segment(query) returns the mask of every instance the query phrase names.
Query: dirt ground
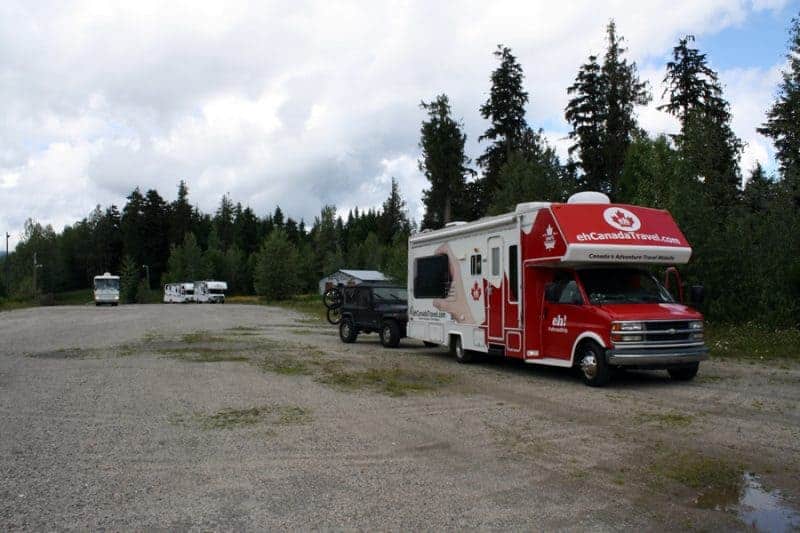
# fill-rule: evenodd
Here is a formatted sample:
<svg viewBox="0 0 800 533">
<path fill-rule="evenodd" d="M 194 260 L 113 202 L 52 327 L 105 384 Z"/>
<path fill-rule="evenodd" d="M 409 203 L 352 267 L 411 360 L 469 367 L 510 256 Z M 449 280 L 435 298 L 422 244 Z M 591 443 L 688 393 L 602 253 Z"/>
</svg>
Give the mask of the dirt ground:
<svg viewBox="0 0 800 533">
<path fill-rule="evenodd" d="M 282 309 L 228 304 L 37 308 L 0 314 L 0 529 L 149 528 L 256 529 L 501 529 L 636 530 L 743 529 L 748 526 L 730 505 L 739 496 L 742 474 L 755 474 L 765 488 L 779 490 L 786 505 L 800 509 L 800 365 L 705 362 L 695 382 L 670 382 L 665 372 L 624 373 L 603 389 L 588 388 L 571 372 L 495 359 L 460 366 L 444 352 L 406 339 L 397 350 L 382 349 L 375 335 L 362 336 L 354 345 L 341 344 L 334 327 Z"/>
</svg>

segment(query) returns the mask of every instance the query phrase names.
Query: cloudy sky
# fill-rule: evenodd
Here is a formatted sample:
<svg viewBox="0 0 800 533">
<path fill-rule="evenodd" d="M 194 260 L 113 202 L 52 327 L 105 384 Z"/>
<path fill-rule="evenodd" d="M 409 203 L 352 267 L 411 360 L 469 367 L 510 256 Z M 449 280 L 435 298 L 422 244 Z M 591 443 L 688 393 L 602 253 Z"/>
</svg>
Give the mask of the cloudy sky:
<svg viewBox="0 0 800 533">
<path fill-rule="evenodd" d="M 191 203 L 212 212 L 224 192 L 263 215 L 279 204 L 288 215 L 312 219 L 323 203 L 334 203 L 342 212 L 354 206 L 377 206 L 387 196 L 390 177 L 397 177 L 413 218 L 421 218 L 420 191 L 427 185 L 417 168 L 419 127 L 423 114 L 417 104 L 443 92 L 449 94 L 456 117 L 463 119 L 471 158 L 483 151 L 476 138 L 487 128 L 477 110 L 488 94 L 490 72 L 496 65 L 492 52 L 498 42 L 511 46 L 523 65 L 530 98 L 528 122 L 543 129 L 562 154 L 566 150 L 565 91 L 587 55 L 603 53 L 605 23 L 614 17 L 642 76 L 650 81 L 656 101 L 638 114 L 642 125 L 651 132 L 674 132 L 676 122 L 657 110 L 665 63 L 678 37 L 690 32 L 720 74 L 732 105 L 735 131 L 748 145 L 741 165 L 747 170 L 757 160 L 774 169 L 772 146 L 755 131 L 773 97 L 784 58 L 789 20 L 800 11 L 800 0 L 504 1 L 368 1 L 180 2 L 45 2 L 4 0 L 0 7 L 0 229 L 12 232 L 12 248 L 29 216 L 58 229 L 87 215 L 94 205 L 124 204 L 124 198 L 134 187 L 155 188 L 171 201 L 181 178 L 189 183 Z"/>
</svg>

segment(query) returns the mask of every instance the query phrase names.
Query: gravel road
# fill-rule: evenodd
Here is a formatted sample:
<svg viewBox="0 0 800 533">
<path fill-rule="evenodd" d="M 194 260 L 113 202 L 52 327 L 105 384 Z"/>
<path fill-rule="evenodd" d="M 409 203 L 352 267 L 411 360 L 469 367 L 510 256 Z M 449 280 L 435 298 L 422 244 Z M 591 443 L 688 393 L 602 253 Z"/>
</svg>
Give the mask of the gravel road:
<svg viewBox="0 0 800 533">
<path fill-rule="evenodd" d="M 711 361 L 701 366 L 699 378 L 689 383 L 671 382 L 664 372 L 625 373 L 604 389 L 589 389 L 571 372 L 493 359 L 460 366 L 443 351 L 405 340 L 397 350 L 384 350 L 372 334 L 351 345 L 340 344 L 335 328 L 280 308 L 226 304 L 39 308 L 0 313 L 0 530 L 107 528 L 458 530 L 462 529 L 629 530 L 741 529 L 746 526 L 735 506 L 739 488 L 731 495 L 711 493 L 745 472 L 757 475 L 764 487 L 779 489 L 785 505 L 800 509 L 800 366 Z"/>
</svg>

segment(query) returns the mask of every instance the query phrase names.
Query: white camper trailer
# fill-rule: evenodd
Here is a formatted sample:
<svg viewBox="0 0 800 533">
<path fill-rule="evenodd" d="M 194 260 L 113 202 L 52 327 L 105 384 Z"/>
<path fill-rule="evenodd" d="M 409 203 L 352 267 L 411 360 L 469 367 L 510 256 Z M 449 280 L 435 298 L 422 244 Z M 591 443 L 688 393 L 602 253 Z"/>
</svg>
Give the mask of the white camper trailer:
<svg viewBox="0 0 800 533">
<path fill-rule="evenodd" d="M 207 281 L 199 281 L 194 284 L 195 290 L 195 301 L 199 303 L 225 303 L 225 292 L 227 289 L 227 283 L 223 281 L 205 280 Z"/>
<path fill-rule="evenodd" d="M 93 277 L 93 295 L 96 306 L 105 305 L 117 306 L 119 301 L 120 277 L 111 275 L 107 272 L 102 275 Z"/>
<path fill-rule="evenodd" d="M 195 301 L 194 296 L 194 283 L 178 283 L 166 284 L 164 287 L 164 297 L 163 299 L 164 303 L 190 303 Z"/>
</svg>

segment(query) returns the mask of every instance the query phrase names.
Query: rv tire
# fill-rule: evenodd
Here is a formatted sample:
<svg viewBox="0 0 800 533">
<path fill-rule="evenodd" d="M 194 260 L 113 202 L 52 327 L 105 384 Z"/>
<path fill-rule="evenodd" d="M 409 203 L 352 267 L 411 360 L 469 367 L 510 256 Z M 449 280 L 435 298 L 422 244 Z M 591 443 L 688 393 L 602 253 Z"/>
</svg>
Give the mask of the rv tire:
<svg viewBox="0 0 800 533">
<path fill-rule="evenodd" d="M 687 381 L 691 380 L 695 377 L 698 372 L 699 368 L 699 363 L 695 363 L 697 362 L 688 365 L 669 368 L 667 370 L 670 376 L 673 380 L 680 381 Z"/>
<path fill-rule="evenodd" d="M 473 361 L 473 356 L 472 352 L 465 350 L 462 343 L 461 337 L 457 335 L 452 335 L 450 342 L 450 348 L 451 354 L 455 356 L 457 362 L 463 364 L 469 363 Z"/>
<path fill-rule="evenodd" d="M 438 343 L 431 342 L 427 341 L 423 341 L 424 346 L 428 348 L 438 347 Z"/>
<path fill-rule="evenodd" d="M 345 343 L 352 343 L 356 341 L 358 334 L 358 332 L 351 318 L 345 318 L 340 321 L 339 327 L 339 332 L 341 341 Z"/>
<path fill-rule="evenodd" d="M 398 323 L 394 320 L 388 320 L 384 322 L 380 331 L 380 339 L 383 346 L 389 348 L 395 348 L 399 345 L 400 339 L 400 328 Z"/>
<path fill-rule="evenodd" d="M 588 340 L 579 345 L 576 356 L 577 367 L 581 374 L 585 383 L 590 386 L 596 387 L 600 387 L 608 383 L 610 376 L 610 369 L 606 361 L 603 348 L 595 341 Z"/>
</svg>

